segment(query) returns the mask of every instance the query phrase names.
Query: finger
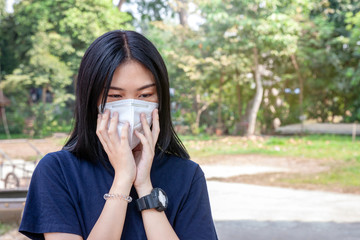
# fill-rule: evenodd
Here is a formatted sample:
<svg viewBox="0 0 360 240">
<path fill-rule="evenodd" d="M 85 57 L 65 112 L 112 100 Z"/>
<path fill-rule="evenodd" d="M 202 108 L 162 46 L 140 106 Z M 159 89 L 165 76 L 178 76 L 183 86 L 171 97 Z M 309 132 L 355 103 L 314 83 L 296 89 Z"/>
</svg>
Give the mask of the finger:
<svg viewBox="0 0 360 240">
<path fill-rule="evenodd" d="M 100 128 L 101 118 L 102 118 L 101 114 L 98 114 L 97 123 L 96 134 L 98 137 L 104 149 L 107 153 L 111 153 L 106 142 L 103 138 L 99 130 Z"/>
<path fill-rule="evenodd" d="M 152 133 L 153 145 L 155 148 L 160 131 L 160 127 L 159 118 L 158 109 L 154 109 L 154 111 L 152 113 L 152 117 L 153 121 L 152 126 Z"/>
<path fill-rule="evenodd" d="M 152 141 L 152 136 L 150 128 L 148 123 L 146 119 L 146 115 L 143 113 L 141 113 L 140 117 L 145 137 L 146 137 L 151 145 L 152 145 L 153 139 Z"/>
<path fill-rule="evenodd" d="M 110 110 L 106 109 L 104 113 L 101 116 L 100 129 L 106 129 L 107 131 L 108 127 L 108 123 L 110 116 Z"/>
<path fill-rule="evenodd" d="M 129 148 L 131 151 L 128 139 L 129 125 L 129 124 L 130 123 L 126 122 L 123 127 L 121 133 L 120 141 L 121 147 Z"/>
<path fill-rule="evenodd" d="M 118 112 L 114 112 L 112 118 L 110 119 L 110 123 L 108 131 L 109 137 L 111 141 L 112 142 L 114 142 L 117 146 L 117 142 L 118 144 L 120 140 L 119 138 L 118 129 L 117 131 L 119 115 Z"/>
<path fill-rule="evenodd" d="M 112 144 L 109 138 L 108 133 L 108 127 L 109 123 L 110 111 L 109 110 L 105 110 L 104 114 L 101 115 L 101 117 L 98 131 L 102 138 L 104 143 L 106 143 L 107 146 L 109 150 L 112 148 Z"/>
<path fill-rule="evenodd" d="M 136 130 L 135 131 L 134 130 L 135 134 L 140 140 L 142 144 L 143 151 L 146 150 L 144 151 L 152 152 L 152 149 L 150 144 L 149 143 L 148 139 L 141 133 Z"/>
</svg>

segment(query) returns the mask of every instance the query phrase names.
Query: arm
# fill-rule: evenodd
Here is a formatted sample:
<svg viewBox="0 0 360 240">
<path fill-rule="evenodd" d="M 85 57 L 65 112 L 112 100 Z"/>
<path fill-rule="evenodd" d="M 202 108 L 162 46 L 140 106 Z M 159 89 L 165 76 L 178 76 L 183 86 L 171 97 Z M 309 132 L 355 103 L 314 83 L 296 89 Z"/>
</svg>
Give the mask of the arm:
<svg viewBox="0 0 360 240">
<path fill-rule="evenodd" d="M 150 177 L 150 171 L 154 155 L 154 151 L 160 129 L 159 124 L 159 120 L 158 111 L 156 108 L 153 113 L 153 119 L 152 132 L 144 116 L 141 116 L 141 120 L 144 131 L 144 135 L 138 132 L 134 132 L 141 141 L 142 147 L 142 151 L 135 151 L 134 154 L 137 166 L 137 171 L 136 178 L 134 182 L 134 186 L 138 194 L 139 198 L 149 194 L 153 188 Z M 148 240 L 162 240 L 160 239 L 168 240 L 179 239 L 176 234 L 174 230 L 170 224 L 164 212 L 159 212 L 154 209 L 142 210 L 142 216 L 146 234 Z"/>
<path fill-rule="evenodd" d="M 44 233 L 44 236 L 46 240 L 83 240 L 83 238 L 81 236 L 73 234 L 63 233 L 59 233 L 56 232 L 52 233 Z"/>
<path fill-rule="evenodd" d="M 136 174 L 136 167 L 133 155 L 128 143 L 128 124 L 122 128 L 121 141 L 117 132 L 118 113 L 110 121 L 109 129 L 108 124 L 110 112 L 108 110 L 102 115 L 99 114 L 97 122 L 97 130 L 96 132 L 104 148 L 115 171 L 115 177 L 109 193 L 114 193 L 126 195 L 128 196 Z M 105 204 L 100 216 L 91 231 L 88 238 L 89 240 L 96 239 L 118 240 L 121 238 L 128 202 L 122 199 L 114 198 L 116 199 L 108 199 Z M 45 233 L 44 235 L 46 240 L 65 240 L 69 239 L 82 240 L 83 238 L 77 235 L 64 233 Z"/>
<path fill-rule="evenodd" d="M 106 201 L 106 202 L 102 212 L 91 232 L 88 239 L 120 239 L 125 219 L 125 216 L 128 203 L 127 201 L 118 199 L 110 199 Z M 46 240 L 84 240 L 81 236 L 73 234 L 63 233 L 45 233 L 44 236 Z M 131 185 L 127 184 L 122 184 L 122 181 L 115 178 L 113 184 L 109 192 L 114 193 L 123 193 L 128 195 L 130 191 Z M 113 220 L 116 219 L 116 221 Z"/>
<path fill-rule="evenodd" d="M 136 174 L 136 167 L 133 155 L 128 142 L 128 133 L 129 125 L 125 124 L 122 130 L 120 139 L 117 131 L 118 113 L 114 114 L 113 118 L 111 118 L 109 127 L 107 130 L 108 123 L 110 116 L 110 111 L 106 110 L 105 114 L 98 116 L 97 129 L 97 134 L 104 148 L 115 171 L 115 177 L 109 193 L 116 194 L 120 194 L 128 196 Z M 127 200 L 115 198 L 107 200 L 101 214 L 89 235 L 88 239 L 91 240 L 100 239 L 117 240 L 121 238 L 123 228 L 128 204 Z"/>
<path fill-rule="evenodd" d="M 211 211 L 208 193 L 206 184 L 206 180 L 203 172 L 198 165 L 195 174 L 192 180 L 191 186 L 188 193 L 183 205 L 177 213 L 176 218 L 176 223 L 174 227 L 180 239 L 195 240 L 217 240 L 217 235 L 212 216 Z"/>
</svg>

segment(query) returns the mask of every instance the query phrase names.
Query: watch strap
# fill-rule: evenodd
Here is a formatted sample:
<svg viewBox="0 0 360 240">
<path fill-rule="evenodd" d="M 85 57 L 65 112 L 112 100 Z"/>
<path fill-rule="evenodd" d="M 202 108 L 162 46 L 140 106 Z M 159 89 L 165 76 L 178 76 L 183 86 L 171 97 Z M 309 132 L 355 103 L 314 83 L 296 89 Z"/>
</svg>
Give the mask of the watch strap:
<svg viewBox="0 0 360 240">
<path fill-rule="evenodd" d="M 137 206 L 139 211 L 146 210 L 146 209 L 150 209 L 158 207 L 154 199 L 152 193 L 141 198 L 136 200 Z"/>
</svg>

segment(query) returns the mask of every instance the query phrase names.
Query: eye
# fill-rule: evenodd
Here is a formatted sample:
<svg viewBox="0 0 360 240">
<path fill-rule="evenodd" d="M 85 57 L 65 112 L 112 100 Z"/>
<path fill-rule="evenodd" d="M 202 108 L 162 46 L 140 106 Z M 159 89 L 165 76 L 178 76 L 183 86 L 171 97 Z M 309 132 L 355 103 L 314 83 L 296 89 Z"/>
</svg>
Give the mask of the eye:
<svg viewBox="0 0 360 240">
<path fill-rule="evenodd" d="M 152 96 L 152 94 L 146 93 L 147 94 L 142 94 L 138 97 L 143 98 L 147 98 L 151 96 Z"/>
<path fill-rule="evenodd" d="M 122 96 L 118 94 L 109 94 L 108 97 L 113 98 L 121 98 Z"/>
</svg>

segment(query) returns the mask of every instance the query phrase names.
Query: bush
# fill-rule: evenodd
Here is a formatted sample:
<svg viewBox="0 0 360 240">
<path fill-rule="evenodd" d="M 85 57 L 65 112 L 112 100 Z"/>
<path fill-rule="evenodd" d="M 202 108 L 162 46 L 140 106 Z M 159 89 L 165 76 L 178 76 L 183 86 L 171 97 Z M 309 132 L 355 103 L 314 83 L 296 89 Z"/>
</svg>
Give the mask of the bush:
<svg viewBox="0 0 360 240">
<path fill-rule="evenodd" d="M 7 111 L 6 114 L 7 122 L 10 133 L 19 134 L 21 134 L 22 133 L 25 126 L 25 122 L 23 114 L 22 114 L 19 112 L 18 111 L 12 112 Z M 1 125 L 0 130 L 0 134 L 5 134 L 5 128 L 4 123 L 2 117 L 0 121 Z"/>
</svg>

